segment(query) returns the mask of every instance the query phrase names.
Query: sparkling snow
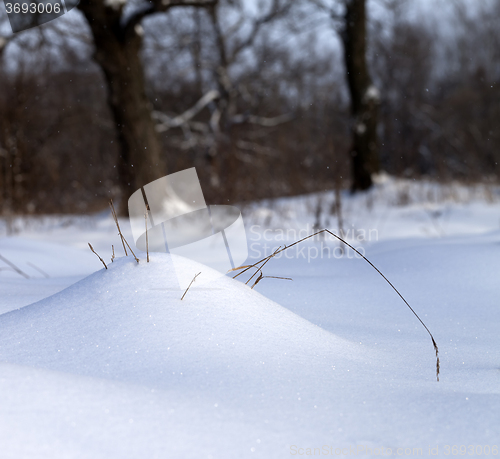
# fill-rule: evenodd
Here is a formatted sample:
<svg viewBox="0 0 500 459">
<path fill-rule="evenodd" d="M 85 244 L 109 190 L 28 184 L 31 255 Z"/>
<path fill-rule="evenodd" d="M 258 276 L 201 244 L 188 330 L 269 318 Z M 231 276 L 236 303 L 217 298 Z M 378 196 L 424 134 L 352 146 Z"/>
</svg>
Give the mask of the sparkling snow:
<svg viewBox="0 0 500 459">
<path fill-rule="evenodd" d="M 8 223 L 18 233 L 0 239 L 0 253 L 31 277 L 27 280 L 0 262 L 0 458 L 10 458 L 270 458 L 363 455 L 449 456 L 454 445 L 499 455 L 500 431 L 500 281 L 500 207 L 498 190 L 440 186 L 381 177 L 374 190 L 356 197 L 344 196 L 344 234 L 394 283 L 431 330 L 439 346 L 441 361 L 440 383 L 436 382 L 434 352 L 428 334 L 395 293 L 368 264 L 349 251 L 342 257 L 324 255 L 339 244 L 326 238 L 302 243 L 300 250 L 270 261 L 264 269 L 264 275 L 290 277 L 294 280 L 264 279 L 253 289 L 227 276 L 209 285 L 193 286 L 182 302 L 169 254 L 152 254 L 149 265 L 141 252 L 139 264 L 123 254 L 112 220 L 106 213 L 64 224 L 65 218 L 25 219 Z M 334 194 L 327 193 L 255 204 L 244 210 L 252 259 L 313 230 L 315 223 L 338 231 L 336 216 L 329 212 Z M 184 269 L 208 274 L 207 268 L 184 259 Z M 86 246 L 89 241 L 106 261 L 107 271 Z M 111 243 L 118 257 L 110 263 Z"/>
</svg>

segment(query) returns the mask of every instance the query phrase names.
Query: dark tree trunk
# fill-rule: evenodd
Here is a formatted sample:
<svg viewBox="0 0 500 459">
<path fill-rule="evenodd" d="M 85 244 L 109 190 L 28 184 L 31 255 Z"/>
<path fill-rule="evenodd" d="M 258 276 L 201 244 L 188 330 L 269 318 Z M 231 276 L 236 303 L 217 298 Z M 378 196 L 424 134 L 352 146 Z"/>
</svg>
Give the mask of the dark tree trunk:
<svg viewBox="0 0 500 459">
<path fill-rule="evenodd" d="M 226 46 L 225 38 L 220 25 L 219 12 L 220 5 L 216 4 L 208 10 L 214 31 L 216 50 L 218 57 L 218 61 L 215 67 L 214 77 L 217 83 L 217 88 L 220 94 L 215 109 L 217 113 L 218 122 L 213 127 L 217 129 L 215 133 L 215 141 L 213 145 L 207 153 L 207 158 L 210 169 L 210 181 L 213 188 L 220 188 L 222 183 L 221 170 L 221 165 L 227 157 L 227 153 L 231 148 L 230 142 L 231 134 L 231 122 L 230 118 L 234 115 L 233 95 L 234 91 L 228 74 L 229 62 Z"/>
<path fill-rule="evenodd" d="M 126 213 L 128 197 L 137 189 L 151 181 L 164 175 L 166 171 L 161 152 L 161 146 L 151 114 L 151 105 L 145 94 L 144 76 L 140 53 L 142 40 L 135 27 L 124 28 L 120 22 L 121 10 L 108 6 L 101 0 L 82 0 L 79 5 L 87 20 L 91 30 L 95 47 L 94 59 L 103 71 L 108 88 L 108 101 L 117 129 L 117 134 L 120 145 L 120 157 L 118 167 L 121 188 L 123 193 L 120 210 L 122 214 Z"/>
<path fill-rule="evenodd" d="M 379 94 L 370 77 L 366 60 L 366 0 L 346 0 L 346 7 L 342 37 L 344 48 L 344 57 L 351 100 L 351 114 L 353 119 L 351 156 L 352 166 L 352 191 L 365 190 L 372 186 L 372 174 L 379 171 L 377 128 L 377 116 L 379 100 Z"/>
</svg>

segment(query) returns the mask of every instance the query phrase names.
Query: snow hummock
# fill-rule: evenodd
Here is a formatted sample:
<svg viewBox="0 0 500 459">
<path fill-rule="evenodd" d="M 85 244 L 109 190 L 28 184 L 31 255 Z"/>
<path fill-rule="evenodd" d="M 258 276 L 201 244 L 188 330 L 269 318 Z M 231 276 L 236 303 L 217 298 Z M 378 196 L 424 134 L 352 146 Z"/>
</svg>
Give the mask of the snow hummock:
<svg viewBox="0 0 500 459">
<path fill-rule="evenodd" d="M 110 260 L 112 243 L 118 257 L 121 251 L 113 221 L 107 213 L 67 222 L 67 216 L 12 220 L 5 228 L 17 228 L 18 235 L 0 238 L 0 254 L 29 275 L 29 280 L 0 264 L 0 457 L 9 459 L 138 458 L 276 458 L 341 455 L 335 451 L 356 451 L 358 456 L 399 455 L 408 449 L 417 456 L 446 455 L 446 445 L 498 445 L 500 377 L 499 291 L 500 249 L 500 195 L 498 187 L 486 185 L 476 187 L 397 179 L 381 174 L 370 192 L 352 196 L 343 191 L 344 235 L 393 282 L 432 331 L 440 350 L 441 367 L 440 382 L 435 381 L 435 356 L 428 334 L 397 295 L 366 262 L 347 251 L 341 258 L 324 255 L 339 244 L 327 238 L 306 241 L 265 265 L 265 276 L 291 277 L 293 281 L 264 278 L 253 290 L 239 279 L 224 277 L 204 284 L 195 282 L 183 300 L 169 254 L 151 254 L 150 264 L 139 251 L 139 265 L 130 257 Z M 317 223 L 340 233 L 332 207 L 336 194 L 329 192 L 252 204 L 245 211 L 250 259 L 247 263 L 312 232 Z M 188 272 L 210 276 L 210 269 L 179 258 L 178 263 Z M 107 271 L 87 247 L 89 241 L 107 263 Z M 120 222 L 127 239 L 132 240 L 127 221 Z"/>
<path fill-rule="evenodd" d="M 197 388 L 208 386 L 230 386 L 250 381 L 275 383 L 272 376 L 279 374 L 278 381 L 292 377 L 299 366 L 303 369 L 316 367 L 323 377 L 334 378 L 333 366 L 338 372 L 347 361 L 364 359 L 361 346 L 336 337 L 284 308 L 241 283 L 226 277 L 216 280 L 212 287 L 197 288 L 195 284 L 181 301 L 183 292 L 179 287 L 169 254 L 151 254 L 151 263 L 136 263 L 132 257 L 124 257 L 61 292 L 37 303 L 0 316 L 0 361 L 96 377 L 129 382 L 164 389 L 182 385 Z M 183 258 L 183 265 L 195 274 L 201 271 L 201 277 L 211 269 Z"/>
<path fill-rule="evenodd" d="M 286 442 L 280 423 L 286 421 L 301 404 L 302 390 L 311 413 L 297 424 L 297 434 L 302 432 L 307 418 L 315 412 L 322 399 L 315 400 L 324 389 L 344 385 L 356 375 L 364 380 L 376 372 L 381 353 L 341 338 L 311 323 L 235 280 L 225 277 L 208 287 L 191 287 L 183 301 L 169 254 L 152 254 L 150 264 L 143 260 L 138 264 L 130 257 L 117 259 L 104 268 L 53 296 L 28 306 L 0 315 L 0 440 L 6 457 L 27 457 L 35 444 L 45 444 L 36 457 L 80 457 L 82 451 L 95 457 L 142 457 L 145 450 L 154 455 L 163 450 L 183 452 L 181 457 L 200 457 L 202 451 L 217 453 L 222 442 L 227 442 L 227 457 L 237 457 L 258 447 L 279 454 Z M 72 434 L 72 426 L 99 432 L 90 442 Z M 194 273 L 210 269 L 185 259 L 183 265 Z M 50 413 L 49 418 L 35 414 L 21 421 L 20 413 L 33 410 Z M 141 435 L 131 448 L 129 435 Z M 112 430 L 107 439 L 100 431 L 107 428 Z M 167 426 L 173 435 L 161 434 Z"/>
</svg>

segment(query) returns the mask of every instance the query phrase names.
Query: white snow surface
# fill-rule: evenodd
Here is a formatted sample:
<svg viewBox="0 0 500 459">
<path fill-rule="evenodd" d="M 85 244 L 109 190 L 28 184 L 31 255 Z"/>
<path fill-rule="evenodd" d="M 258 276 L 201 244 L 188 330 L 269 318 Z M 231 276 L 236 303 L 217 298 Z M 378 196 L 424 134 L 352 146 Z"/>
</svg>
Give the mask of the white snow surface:
<svg viewBox="0 0 500 459">
<path fill-rule="evenodd" d="M 441 362 L 440 382 L 435 379 L 435 355 L 429 335 L 388 284 L 366 262 L 349 251 L 342 257 L 320 256 L 339 246 L 337 241 L 326 239 L 303 242 L 303 252 L 290 250 L 290 256 L 272 259 L 263 270 L 266 276 L 290 277 L 294 280 L 264 279 L 254 287 L 227 276 L 206 285 L 193 285 L 182 300 L 169 254 L 151 254 L 150 264 L 141 252 L 139 265 L 129 256 L 110 261 L 111 243 L 119 254 L 123 253 L 108 214 L 70 220 L 60 217 L 12 222 L 19 232 L 0 239 L 0 253 L 31 277 L 27 280 L 0 262 L 0 458 L 261 458 L 357 456 L 451 456 L 453 446 L 489 456 L 500 455 L 500 314 L 499 301 L 500 243 L 498 190 L 483 193 L 457 186 L 451 195 L 441 187 L 384 178 L 369 194 L 343 198 L 346 238 L 359 249 L 393 282 L 431 330 L 439 346 Z M 330 210 L 333 193 L 327 193 L 255 204 L 245 210 L 250 255 L 254 260 L 303 234 L 315 224 L 335 226 L 337 217 L 317 206 Z M 210 269 L 186 259 L 178 260 L 185 270 L 210 276 Z M 85 245 L 90 241 L 107 263 L 107 271 Z M 360 238 L 376 228 L 377 238 Z"/>
</svg>

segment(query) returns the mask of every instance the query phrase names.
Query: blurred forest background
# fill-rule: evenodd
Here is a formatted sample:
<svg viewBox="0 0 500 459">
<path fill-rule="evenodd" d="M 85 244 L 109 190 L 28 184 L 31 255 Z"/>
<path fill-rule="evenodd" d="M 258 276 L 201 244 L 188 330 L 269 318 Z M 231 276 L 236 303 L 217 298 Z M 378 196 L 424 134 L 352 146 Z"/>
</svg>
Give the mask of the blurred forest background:
<svg viewBox="0 0 500 459">
<path fill-rule="evenodd" d="M 0 206 L 1 215 L 97 211 L 106 206 L 109 197 L 125 202 L 135 189 L 163 175 L 196 166 L 208 204 L 238 202 L 339 188 L 368 189 L 372 175 L 381 170 L 400 177 L 499 183 L 500 172 L 500 0 L 369 0 L 314 0 L 81 0 L 79 7 L 53 22 L 12 35 L 3 3 L 0 7 Z M 356 166 L 356 154 L 366 147 L 372 156 Z M 361 74 L 362 81 L 350 81 Z"/>
</svg>

